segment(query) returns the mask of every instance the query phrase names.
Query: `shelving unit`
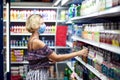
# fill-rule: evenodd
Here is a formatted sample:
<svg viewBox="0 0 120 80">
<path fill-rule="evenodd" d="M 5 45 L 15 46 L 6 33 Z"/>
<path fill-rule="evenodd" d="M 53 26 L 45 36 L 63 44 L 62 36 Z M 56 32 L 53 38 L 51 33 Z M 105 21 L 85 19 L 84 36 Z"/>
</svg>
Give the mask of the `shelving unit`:
<svg viewBox="0 0 120 80">
<path fill-rule="evenodd" d="M 27 61 L 24 61 L 20 62 L 11 62 L 11 64 L 29 64 L 29 62 Z"/>
<path fill-rule="evenodd" d="M 44 20 L 45 23 L 55 23 L 57 21 L 53 20 Z M 11 20 L 11 22 L 26 22 L 26 20 Z"/>
<path fill-rule="evenodd" d="M 11 36 L 30 36 L 32 34 L 30 33 L 11 33 Z M 51 33 L 50 34 L 44 33 L 39 35 L 42 36 L 55 36 L 55 34 Z"/>
<path fill-rule="evenodd" d="M 87 64 L 84 62 L 83 62 L 81 58 L 75 57 L 76 59 L 77 60 L 81 63 L 92 72 L 102 80 L 110 80 L 108 78 L 101 73 L 99 72 L 94 68 L 88 64 Z"/>
<path fill-rule="evenodd" d="M 18 48 L 16 45 L 15 47 L 11 47 L 11 49 L 27 49 L 27 46 L 23 46 L 22 48 L 22 46 L 18 46 Z M 53 49 L 57 48 L 54 46 L 48 46 L 52 49 Z M 59 48 L 60 48 L 62 47 L 57 47 Z"/>
<path fill-rule="evenodd" d="M 44 20 L 45 23 L 55 24 L 56 27 L 59 24 L 57 23 L 64 24 L 80 23 L 85 23 L 90 21 L 90 22 L 92 21 L 93 22 L 98 19 L 103 19 L 107 18 L 118 17 L 116 16 L 120 17 L 119 14 L 120 16 L 120 6 L 115 7 L 102 11 L 101 11 L 91 14 L 83 16 L 76 17 L 70 18 L 72 19 L 67 21 L 65 20 L 58 20 L 59 9 L 60 10 L 62 10 L 62 8 L 54 7 L 38 7 L 34 6 L 30 7 L 29 5 L 27 6 L 21 6 L 23 5 L 17 6 L 15 3 L 15 6 L 12 6 L 11 9 L 17 9 L 19 8 L 20 10 L 25 9 L 35 9 L 48 10 L 48 9 L 52 10 L 56 10 L 57 14 L 57 16 L 55 20 Z M 93 41 L 84 39 L 77 36 L 73 36 L 72 39 L 74 40 L 83 42 L 97 47 L 100 48 L 110 51 L 115 53 L 120 54 L 120 48 L 118 47 L 117 47 L 107 44 Z M 80 59 L 79 57 L 75 57 L 75 59 L 81 63 L 89 70 L 102 80 L 108 80 L 108 78 L 94 68 L 88 64 L 87 64 Z M 68 41 L 67 40 L 67 45 L 69 45 L 69 48 L 68 46 L 64 47 L 58 46 L 50 46 L 50 48 L 55 50 L 56 53 L 57 49 L 69 49 L 73 47 L 73 43 Z M 13 37 L 24 36 L 29 36 L 32 34 L 28 33 L 12 33 L 9 35 Z M 67 63 L 67 65 L 74 73 L 74 66 L 73 68 L 71 62 L 65 61 L 61 62 L 59 62 L 55 64 Z M 62 6 L 69 4 L 75 0 L 70 1 L 70 0 L 62 0 L 61 2 L 62 4 Z M 27 21 L 25 20 L 11 20 L 11 23 L 24 23 Z M 11 64 L 28 64 L 27 60 L 22 62 L 11 62 Z M 28 48 L 26 47 L 22 47 L 18 46 L 20 47 L 9 47 L 12 49 L 22 49 L 26 50 Z M 46 32 L 46 34 L 42 34 L 39 36 L 54 36 L 54 38 L 56 34 L 54 33 L 47 34 Z M 79 77 L 76 73 L 76 76 L 77 80 L 84 80 L 80 78 Z M 56 68 L 56 72 L 58 72 L 57 69 L 57 65 Z M 110 31 L 105 31 L 108 32 L 112 32 Z M 55 78 L 57 80 L 58 78 L 59 77 Z M 52 79 L 54 78 L 50 78 L 48 79 Z M 3 21 L 6 22 L 6 20 Z M 54 41 L 56 41 L 55 38 Z M 97 21 L 100 22 L 102 21 Z M 62 1 L 64 1 L 63 3 Z M 25 3 L 24 5 L 26 5 Z M 66 7 L 65 9 L 67 9 Z M 5 33 L 4 35 L 6 35 Z M 114 31 L 113 32 L 114 34 Z"/>
<path fill-rule="evenodd" d="M 120 54 L 120 48 L 118 47 L 113 46 L 108 44 L 97 42 L 89 40 L 83 39 L 79 37 L 75 36 L 73 36 L 72 39 L 84 42 L 91 45 L 104 49 L 115 53 Z"/>
<path fill-rule="evenodd" d="M 98 12 L 93 13 L 86 15 L 74 17 L 67 21 L 66 20 L 66 24 L 85 24 L 100 23 L 115 22 L 120 20 L 120 5 L 114 7 L 112 7 L 101 11 L 98 10 Z M 71 37 L 74 41 L 78 41 L 86 43 L 92 45 L 92 46 L 100 48 L 114 53 L 120 55 L 120 47 L 117 47 L 106 43 L 98 42 L 90 40 L 84 39 L 80 37 L 74 35 Z M 94 74 L 101 80 L 109 80 L 109 78 L 104 75 L 97 70 L 93 67 L 90 65 L 85 63 L 81 58 L 77 57 L 74 58 L 81 63 L 89 70 Z M 99 31 L 105 33 L 120 34 L 120 30 L 106 30 L 102 31 Z M 69 0 L 65 0 L 67 1 L 62 0 L 61 3 L 62 6 L 64 6 L 68 4 L 72 3 L 72 0 L 71 1 Z M 72 49 L 73 45 L 72 42 L 67 41 L 67 45 L 69 45 Z M 71 67 L 70 63 L 67 63 L 68 67 L 70 67 L 70 68 L 73 72 L 74 68 L 75 67 Z M 81 79 L 76 79 L 79 80 Z"/>
<path fill-rule="evenodd" d="M 10 4 L 12 5 L 11 8 L 15 8 L 24 9 L 22 8 L 26 9 L 24 8 L 28 9 L 32 9 L 30 8 L 35 9 L 52 9 L 57 10 L 57 7 L 51 7 L 41 6 L 39 5 L 43 3 L 35 3 L 31 4 L 35 6 L 33 6 L 29 5 L 28 1 L 25 5 L 24 3 L 22 4 L 17 2 L 16 4 L 15 2 Z M 43 4 L 45 4 L 44 2 Z"/>
<path fill-rule="evenodd" d="M 28 3 L 24 4 L 14 3 L 16 4 L 11 4 L 11 5 L 10 9 L 13 10 L 17 10 L 21 11 L 26 10 L 26 11 L 25 15 L 26 14 L 28 9 L 30 11 L 35 10 L 39 10 L 43 11 L 48 10 L 46 11 L 50 10 L 48 11 L 54 10 L 57 17 L 57 7 L 40 7 L 40 3 L 37 7 L 36 5 L 37 3 L 34 4 L 33 2 L 33 4 L 34 6 L 29 5 Z M 28 39 L 25 39 L 31 35 L 31 33 L 27 33 L 21 32 L 22 33 L 16 32 L 14 32 L 14 31 L 10 33 L 11 39 L 12 40 L 16 40 L 17 42 L 17 39 L 15 37 L 23 38 L 23 36 L 26 41 Z M 19 25 L 22 26 L 20 25 L 24 26 L 26 21 L 25 19 L 27 18 L 27 17 L 23 19 L 17 19 L 19 18 L 13 19 L 11 17 L 11 23 L 13 27 L 17 25 L 19 28 Z M 41 34 L 40 33 L 40 38 L 45 37 L 45 38 L 50 37 L 50 39 L 54 41 L 55 44 L 55 31 L 54 33 L 52 32 L 46 33 L 48 32 Z M 57 23 L 56 18 L 53 19 L 53 17 L 51 21 L 51 19 L 47 20 L 46 19 L 44 20 L 45 24 L 49 26 L 49 25 L 52 27 L 48 27 L 52 29 L 53 27 L 52 26 L 58 26 L 56 25 Z M 11 68 L 13 66 L 14 67 L 15 66 L 24 65 L 28 65 L 29 63 L 29 62 L 25 60 L 25 59 L 24 57 L 22 62 L 18 61 L 9 63 L 11 64 Z M 11 46 L 10 49 L 15 50 L 24 50 L 24 53 L 23 58 L 24 56 L 25 55 L 26 55 L 27 46 Z M 55 51 L 56 51 L 57 48 L 59 48 L 61 47 L 51 46 L 48 45 L 49 47 Z M 54 78 L 48 78 L 51 79 L 55 79 L 58 77 Z M 18 4 L 20 5 L 15 5 Z M 56 63 L 55 66 L 57 65 Z M 55 68 L 57 69 L 56 66 Z M 50 14 L 49 12 L 48 14 Z M 63 22 L 62 20 L 61 22 Z M 56 31 L 56 27 L 55 28 Z M 42 13 L 43 15 L 43 12 Z"/>
<path fill-rule="evenodd" d="M 56 49 L 63 49 L 61 48 L 65 49 L 69 49 L 71 47 L 68 47 L 56 46 Z"/>
<path fill-rule="evenodd" d="M 31 5 L 27 4 L 20 4 L 19 2 L 17 6 L 17 3 L 13 4 L 14 3 L 10 4 L 13 5 L 9 8 L 12 10 L 17 10 L 21 11 L 26 10 L 43 10 L 41 11 L 47 10 L 51 10 L 49 11 L 54 10 L 56 13 L 56 18 L 52 20 L 48 19 L 50 20 L 44 20 L 45 24 L 48 25 L 46 24 L 50 25 L 54 25 L 55 27 L 55 31 L 57 28 L 56 29 L 57 25 L 59 25 L 58 23 L 62 24 L 60 23 L 65 23 L 65 20 L 62 20 L 58 19 L 58 11 L 59 9 L 63 10 L 61 9 L 67 9 L 65 8 L 51 7 L 41 7 L 38 5 L 39 6 L 35 6 L 38 4 L 32 4 L 35 5 L 31 7 Z M 10 40 L 13 40 L 17 39 L 14 37 L 20 37 L 18 38 L 23 37 L 28 37 L 32 34 L 30 33 L 23 33 L 25 32 L 21 33 L 18 33 L 13 31 L 13 32 L 10 33 L 11 38 L 14 38 Z M 54 42 L 55 45 L 56 39 L 56 30 L 55 33 L 50 32 L 52 33 L 46 33 L 40 34 L 40 38 L 42 38 L 42 36 L 45 37 L 50 37 L 50 40 L 51 38 Z M 50 79 L 59 80 L 57 79 L 63 80 L 57 76 L 59 75 L 58 70 L 59 65 L 67 63 L 69 61 L 64 61 L 62 62 L 57 62 L 54 67 L 55 67 L 56 74 L 56 78 L 48 78 Z M 11 19 L 11 22 L 13 25 L 10 25 L 14 27 L 14 24 L 18 24 L 17 25 L 19 28 L 19 24 L 23 26 L 24 26 L 24 25 L 26 21 L 25 19 L 21 20 L 23 19 L 19 19 L 17 20 Z M 57 53 L 57 49 L 70 49 L 70 47 L 55 46 L 48 46 L 52 49 Z M 25 53 L 27 48 L 26 46 L 11 46 L 10 48 L 14 50 L 16 49 L 17 50 L 21 49 L 19 50 L 25 50 Z M 23 62 L 11 62 L 12 65 L 10 66 L 22 65 L 20 64 L 24 65 L 27 65 L 28 63 L 27 61 L 23 60 Z M 54 41 L 53 39 L 54 37 Z"/>
<path fill-rule="evenodd" d="M 87 15 L 78 17 L 73 17 L 71 20 L 74 22 L 79 22 L 85 19 L 87 20 L 88 19 L 92 20 L 93 19 L 101 18 L 108 17 L 115 17 L 120 15 L 120 6 L 116 6 L 118 7 L 114 7 L 103 11 L 101 11 L 91 14 Z"/>
</svg>

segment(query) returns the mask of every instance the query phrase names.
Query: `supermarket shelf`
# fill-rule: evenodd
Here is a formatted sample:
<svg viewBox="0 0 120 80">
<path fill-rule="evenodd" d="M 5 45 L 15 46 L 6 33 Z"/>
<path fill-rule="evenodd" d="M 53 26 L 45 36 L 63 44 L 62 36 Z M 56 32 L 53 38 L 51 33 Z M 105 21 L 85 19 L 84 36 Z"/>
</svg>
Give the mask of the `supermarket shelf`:
<svg viewBox="0 0 120 80">
<path fill-rule="evenodd" d="M 27 49 L 27 46 L 12 46 L 11 49 Z"/>
<path fill-rule="evenodd" d="M 120 54 L 120 47 L 116 47 L 108 44 L 102 43 L 100 43 L 100 48 L 102 48 L 109 51 L 119 54 Z"/>
<path fill-rule="evenodd" d="M 98 47 L 101 45 L 97 42 L 84 39 L 81 38 L 76 36 L 72 36 L 72 39 L 84 42 L 92 45 Z"/>
<path fill-rule="evenodd" d="M 56 22 L 60 23 L 64 23 L 66 21 L 64 20 L 59 20 Z"/>
<path fill-rule="evenodd" d="M 48 78 L 48 80 L 58 80 L 58 78 Z M 63 80 L 63 78 L 59 78 L 59 80 Z"/>
<path fill-rule="evenodd" d="M 66 61 L 68 60 L 65 61 L 57 62 L 58 64 L 61 63 L 65 63 L 65 64 L 71 61 Z"/>
<path fill-rule="evenodd" d="M 73 43 L 69 41 L 65 42 L 68 43 L 66 44 L 72 48 L 73 47 Z"/>
<path fill-rule="evenodd" d="M 16 47 L 11 47 L 11 49 L 27 49 L 27 46 L 22 46 L 24 47 L 20 46 L 14 46 Z M 54 46 L 50 46 L 51 49 L 54 49 L 56 47 Z"/>
<path fill-rule="evenodd" d="M 60 48 L 69 49 L 71 47 L 68 47 L 64 46 L 66 47 L 60 46 L 56 46 L 57 49 L 62 49 Z"/>
<path fill-rule="evenodd" d="M 115 53 L 120 54 L 120 48 L 118 47 L 113 46 L 108 44 L 96 42 L 94 41 L 83 39 L 79 37 L 75 36 L 73 36 L 72 39 L 84 42 L 97 47 L 110 51 Z"/>
<path fill-rule="evenodd" d="M 71 62 L 67 62 L 67 66 L 74 72 L 74 67 L 72 67 Z M 81 79 L 76 73 L 76 79 L 79 80 L 84 80 L 82 79 Z"/>
<path fill-rule="evenodd" d="M 68 24 L 72 24 L 72 22 L 73 21 L 69 20 L 65 23 Z"/>
<path fill-rule="evenodd" d="M 75 57 L 76 59 L 77 60 L 81 63 L 92 72 L 98 77 L 102 80 L 110 80 L 108 78 L 98 71 L 94 68 L 88 64 L 87 64 L 80 59 L 79 57 Z"/>
<path fill-rule="evenodd" d="M 47 9 L 54 10 L 52 9 L 56 10 L 58 8 L 56 7 L 41 7 L 37 6 L 39 7 L 36 7 L 32 6 L 34 7 L 26 6 L 21 7 L 23 6 L 11 6 L 11 8 L 16 8 L 23 9 L 27 8 L 28 9 Z"/>
<path fill-rule="evenodd" d="M 109 33 L 116 34 L 120 34 L 120 30 L 104 30 L 99 32 Z"/>
<path fill-rule="evenodd" d="M 78 4 L 82 2 L 82 0 L 62 0 L 61 2 L 61 6 L 67 6 L 71 4 Z"/>
<path fill-rule="evenodd" d="M 12 33 L 12 31 L 10 35 L 13 36 L 30 36 L 32 34 L 30 33 Z"/>
<path fill-rule="evenodd" d="M 41 9 L 57 9 L 57 7 L 52 7 L 52 3 L 48 3 L 40 2 L 21 2 L 23 3 L 19 2 L 11 2 L 11 8 L 19 8 L 26 9 L 24 8 L 30 9 L 28 8 L 32 9 L 36 8 Z M 42 7 L 41 8 L 41 6 L 42 6 Z"/>
<path fill-rule="evenodd" d="M 30 33 L 11 33 L 11 36 L 30 36 L 32 34 Z M 49 35 L 53 36 L 56 34 L 50 33 L 51 34 L 44 33 L 39 35 L 44 36 L 51 36 Z"/>
<path fill-rule="evenodd" d="M 20 62 L 11 62 L 11 64 L 29 64 L 29 62 L 27 61 L 24 61 Z"/>
<path fill-rule="evenodd" d="M 61 6 L 65 6 L 64 5 L 70 2 L 70 0 L 62 0 L 61 2 Z"/>
<path fill-rule="evenodd" d="M 11 20 L 11 22 L 26 22 L 26 20 Z M 54 22 L 55 24 L 56 20 L 44 20 L 44 22 Z"/>
<path fill-rule="evenodd" d="M 74 21 L 76 21 L 79 20 L 77 21 L 84 19 L 98 18 L 107 17 L 112 17 L 119 16 L 120 14 L 120 6 L 116 6 L 118 7 L 115 7 L 108 9 L 104 11 L 97 12 L 92 14 L 87 15 L 78 17 L 75 17 L 70 20 Z"/>
</svg>

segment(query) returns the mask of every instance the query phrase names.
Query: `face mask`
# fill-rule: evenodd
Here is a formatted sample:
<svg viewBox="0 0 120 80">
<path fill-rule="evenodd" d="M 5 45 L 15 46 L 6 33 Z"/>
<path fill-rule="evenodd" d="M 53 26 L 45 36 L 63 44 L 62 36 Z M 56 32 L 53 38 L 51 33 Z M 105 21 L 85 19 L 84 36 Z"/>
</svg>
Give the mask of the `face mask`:
<svg viewBox="0 0 120 80">
<path fill-rule="evenodd" d="M 46 26 L 45 24 L 42 24 L 39 29 L 38 31 L 39 33 L 40 34 L 45 32 Z"/>
</svg>

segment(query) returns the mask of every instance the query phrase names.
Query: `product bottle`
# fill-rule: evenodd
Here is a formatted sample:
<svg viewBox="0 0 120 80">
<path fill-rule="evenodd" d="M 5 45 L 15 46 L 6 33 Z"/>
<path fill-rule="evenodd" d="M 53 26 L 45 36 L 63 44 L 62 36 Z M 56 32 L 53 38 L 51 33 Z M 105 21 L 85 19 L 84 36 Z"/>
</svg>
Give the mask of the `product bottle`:
<svg viewBox="0 0 120 80">
<path fill-rule="evenodd" d="M 80 16 L 80 13 L 81 5 L 78 5 L 77 8 L 77 12 L 76 16 Z"/>
<path fill-rule="evenodd" d="M 14 20 L 17 20 L 16 15 L 16 10 L 13 11 L 14 15 Z"/>
<path fill-rule="evenodd" d="M 68 73 L 68 68 L 65 68 L 64 75 L 64 80 L 69 80 Z"/>
<path fill-rule="evenodd" d="M 69 18 L 72 18 L 73 16 L 73 5 L 71 5 L 69 9 Z"/>
<path fill-rule="evenodd" d="M 105 0 L 106 2 L 106 6 L 105 4 L 106 9 L 113 7 L 112 6 L 112 0 Z"/>
<path fill-rule="evenodd" d="M 118 5 L 119 4 L 119 0 L 112 0 L 112 6 L 114 7 Z"/>
<path fill-rule="evenodd" d="M 11 12 L 10 17 L 12 21 L 14 18 L 14 14 L 13 10 L 9 11 Z"/>
<path fill-rule="evenodd" d="M 83 72 L 83 80 L 89 80 L 88 74 L 89 76 L 88 72 L 89 71 L 85 68 Z"/>
</svg>

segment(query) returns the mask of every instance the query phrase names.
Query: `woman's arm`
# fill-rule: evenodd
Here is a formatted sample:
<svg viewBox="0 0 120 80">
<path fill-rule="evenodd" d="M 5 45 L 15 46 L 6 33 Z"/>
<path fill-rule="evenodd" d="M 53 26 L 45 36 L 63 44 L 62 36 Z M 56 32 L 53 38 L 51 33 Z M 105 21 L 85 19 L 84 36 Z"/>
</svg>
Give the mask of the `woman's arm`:
<svg viewBox="0 0 120 80">
<path fill-rule="evenodd" d="M 66 54 L 59 55 L 54 52 L 50 53 L 50 55 L 48 55 L 48 58 L 53 61 L 57 62 L 67 60 L 77 56 L 87 56 L 88 54 L 88 49 L 83 49 L 79 51 Z M 41 41 L 36 39 L 35 41 L 34 39 L 34 44 L 33 45 L 34 49 L 38 49 L 44 47 L 46 45 Z"/>
<path fill-rule="evenodd" d="M 59 55 L 54 52 L 49 55 L 48 58 L 52 59 L 52 60 L 57 62 L 67 60 L 77 56 L 87 56 L 88 54 L 88 50 L 87 49 L 83 49 L 79 51 L 66 54 Z"/>
</svg>

